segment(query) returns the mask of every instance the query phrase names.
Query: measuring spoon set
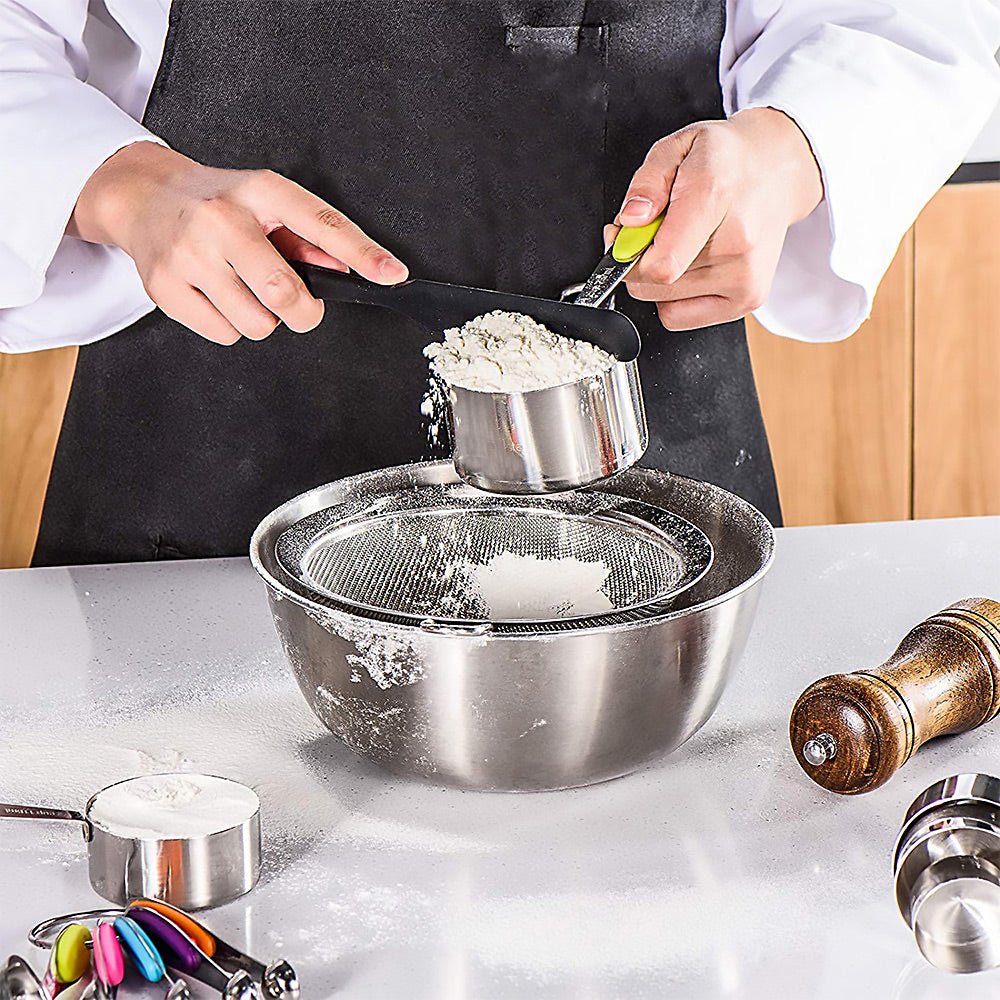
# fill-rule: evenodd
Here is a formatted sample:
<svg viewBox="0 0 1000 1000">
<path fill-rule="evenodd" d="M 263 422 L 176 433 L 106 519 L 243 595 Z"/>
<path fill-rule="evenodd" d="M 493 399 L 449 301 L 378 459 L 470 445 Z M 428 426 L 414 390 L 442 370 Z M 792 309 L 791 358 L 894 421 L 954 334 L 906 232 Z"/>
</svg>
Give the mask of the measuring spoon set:
<svg viewBox="0 0 1000 1000">
<path fill-rule="evenodd" d="M 226 1000 L 298 1000 L 300 991 L 297 975 L 289 963 L 281 959 L 267 966 L 225 942 L 185 912 L 162 901 L 143 899 L 130 903 L 125 909 L 96 910 L 56 917 L 37 925 L 29 934 L 29 942 L 52 952 L 45 974 L 40 981 L 22 957 L 12 956 L 0 974 L 0 1000 L 27 998 L 71 1000 L 114 999 L 125 978 L 127 965 L 135 969 L 144 982 L 166 984 L 165 1000 L 190 1000 L 191 993 L 185 977 L 204 983 Z"/>
</svg>

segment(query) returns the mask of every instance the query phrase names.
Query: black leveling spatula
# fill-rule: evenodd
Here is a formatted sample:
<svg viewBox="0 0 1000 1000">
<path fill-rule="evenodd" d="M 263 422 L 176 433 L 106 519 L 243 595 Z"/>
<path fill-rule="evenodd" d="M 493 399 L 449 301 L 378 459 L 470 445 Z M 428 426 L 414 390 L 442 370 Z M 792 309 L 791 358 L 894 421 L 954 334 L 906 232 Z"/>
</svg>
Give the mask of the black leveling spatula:
<svg viewBox="0 0 1000 1000">
<path fill-rule="evenodd" d="M 556 333 L 595 344 L 622 361 L 633 361 L 640 353 L 640 337 L 634 325 L 624 314 L 608 309 L 594 308 L 606 299 L 625 276 L 652 240 L 660 220 L 648 226 L 623 229 L 581 294 L 587 299 L 587 289 L 599 281 L 600 297 L 596 301 L 579 304 L 417 279 L 389 286 L 379 285 L 359 277 L 299 262 L 293 265 L 315 297 L 332 301 L 385 307 L 406 315 L 437 334 L 484 314 L 497 310 L 526 314 Z"/>
</svg>

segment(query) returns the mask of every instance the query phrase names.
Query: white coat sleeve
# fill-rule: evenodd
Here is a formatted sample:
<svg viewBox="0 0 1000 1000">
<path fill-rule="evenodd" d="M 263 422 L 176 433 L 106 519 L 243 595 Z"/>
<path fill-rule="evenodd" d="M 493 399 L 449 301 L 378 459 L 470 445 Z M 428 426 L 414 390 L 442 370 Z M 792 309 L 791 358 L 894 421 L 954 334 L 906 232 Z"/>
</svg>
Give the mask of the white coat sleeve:
<svg viewBox="0 0 1000 1000">
<path fill-rule="evenodd" d="M 1000 7 L 995 0 L 729 0 L 727 29 L 719 72 L 727 113 L 754 107 L 774 107 L 793 118 L 809 140 L 822 172 L 825 199 L 814 212 L 789 230 L 769 297 L 755 315 L 772 332 L 800 340 L 835 341 L 850 335 L 869 314 L 876 289 L 905 233 L 927 201 L 957 167 L 1000 97 L 1000 73 L 995 54 L 1000 42 Z"/>
<path fill-rule="evenodd" d="M 63 235 L 81 188 L 97 167 L 112 154 L 134 141 L 160 141 L 106 95 L 86 82 L 89 61 L 83 38 L 88 15 L 88 0 L 0 0 L 0 263 L 0 350 L 27 350 L 74 341 L 74 337 L 54 328 L 45 333 L 45 316 L 50 312 L 53 319 L 70 314 L 59 286 L 66 290 L 67 271 L 74 271 L 73 258 L 98 265 L 115 257 L 110 248 L 95 247 Z M 64 268 L 54 267 L 54 287 L 46 288 L 47 274 L 62 243 L 76 243 L 65 256 Z M 135 275 L 125 297 L 131 303 L 130 314 L 136 313 Z M 46 303 L 38 302 L 45 290 Z M 147 300 L 141 310 L 152 308 Z"/>
</svg>

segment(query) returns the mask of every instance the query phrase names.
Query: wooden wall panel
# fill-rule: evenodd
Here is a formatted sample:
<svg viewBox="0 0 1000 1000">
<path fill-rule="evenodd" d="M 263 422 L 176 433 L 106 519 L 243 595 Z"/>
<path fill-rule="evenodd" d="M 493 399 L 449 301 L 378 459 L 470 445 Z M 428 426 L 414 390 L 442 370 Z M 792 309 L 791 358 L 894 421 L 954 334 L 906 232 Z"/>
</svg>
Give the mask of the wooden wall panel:
<svg viewBox="0 0 1000 1000">
<path fill-rule="evenodd" d="M 29 565 L 36 539 L 49 475 L 77 357 L 77 348 L 62 348 L 20 355 L 0 354 L 0 569 Z"/>
<path fill-rule="evenodd" d="M 775 464 L 785 523 L 795 525 L 905 519 L 911 517 L 912 336 L 913 233 L 908 233 L 881 285 L 870 320 L 850 339 L 836 344 L 804 344 L 771 335 L 751 319 L 748 323 L 751 354 Z"/>
<path fill-rule="evenodd" d="M 914 507 L 917 518 L 1000 514 L 1000 328 L 1000 183 L 950 185 L 938 194 L 918 220 L 915 268 L 915 426 Z"/>
</svg>

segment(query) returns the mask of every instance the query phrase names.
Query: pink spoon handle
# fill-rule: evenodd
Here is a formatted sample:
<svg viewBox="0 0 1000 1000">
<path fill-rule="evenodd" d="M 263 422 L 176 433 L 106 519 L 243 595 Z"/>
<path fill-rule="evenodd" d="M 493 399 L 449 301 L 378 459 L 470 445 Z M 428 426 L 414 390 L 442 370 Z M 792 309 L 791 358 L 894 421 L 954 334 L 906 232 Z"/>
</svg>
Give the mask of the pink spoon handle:
<svg viewBox="0 0 1000 1000">
<path fill-rule="evenodd" d="M 42 981 L 45 996 L 53 998 L 65 988 L 65 984 L 60 983 L 56 978 L 55 972 L 56 968 L 56 951 L 53 947 Z"/>
<path fill-rule="evenodd" d="M 117 986 L 123 981 L 125 970 L 123 952 L 118 938 L 111 923 L 103 922 L 98 923 L 93 935 L 93 953 L 95 969 L 99 981 L 106 986 Z"/>
</svg>

